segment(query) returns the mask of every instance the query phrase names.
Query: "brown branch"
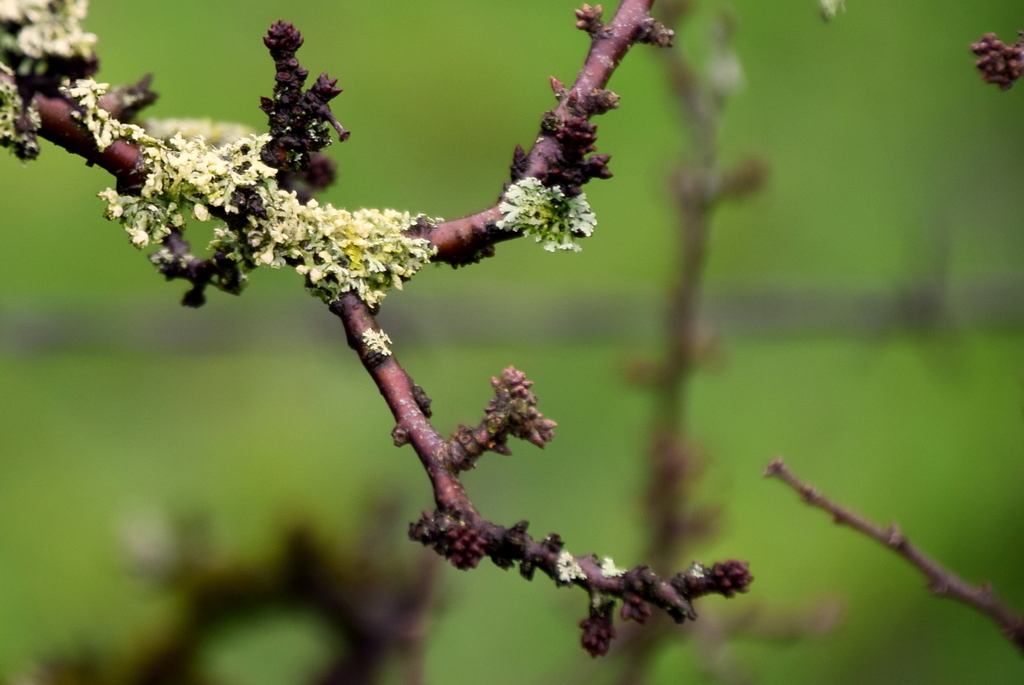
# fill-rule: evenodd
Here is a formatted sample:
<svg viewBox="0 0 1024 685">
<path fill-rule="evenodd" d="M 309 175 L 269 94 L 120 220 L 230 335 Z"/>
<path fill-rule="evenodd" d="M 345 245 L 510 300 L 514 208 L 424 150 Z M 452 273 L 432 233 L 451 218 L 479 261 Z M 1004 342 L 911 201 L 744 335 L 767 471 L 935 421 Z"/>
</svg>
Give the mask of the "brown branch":
<svg viewBox="0 0 1024 685">
<path fill-rule="evenodd" d="M 688 404 L 691 382 L 707 344 L 700 318 L 704 277 L 714 212 L 720 200 L 754 191 L 762 185 L 767 173 L 763 163 L 748 160 L 734 171 L 723 171 L 718 161 L 718 122 L 725 103 L 725 94 L 699 77 L 681 49 L 661 52 L 669 85 L 690 138 L 689 153 L 669 179 L 678 212 L 678 241 L 676 247 L 677 280 L 671 288 L 665 319 L 666 353 L 650 379 L 653 409 L 651 432 L 651 469 L 647 500 L 654 533 L 648 545 L 648 556 L 657 566 L 670 566 L 683 552 L 689 534 L 710 529 L 704 512 L 689 512 L 692 491 L 704 461 L 689 437 Z M 724 17 L 718 20 L 717 51 L 730 50 L 732 24 Z M 666 13 L 677 22 L 688 15 L 687 2 L 667 3 Z"/>
<path fill-rule="evenodd" d="M 690 436 L 688 407 L 692 381 L 708 345 L 700 315 L 706 266 L 714 214 L 720 200 L 756 190 L 765 179 L 763 164 L 747 163 L 734 172 L 723 171 L 719 162 L 718 126 L 729 90 L 698 74 L 682 50 L 661 51 L 668 86 L 689 139 L 688 152 L 669 179 L 678 217 L 674 274 L 678 274 L 668 294 L 668 306 L 663 317 L 665 352 L 644 379 L 649 388 L 652 410 L 648 456 L 649 470 L 645 501 L 650 533 L 645 555 L 656 568 L 670 568 L 697 539 L 712 535 L 716 528 L 717 511 L 694 505 L 694 493 L 707 461 Z M 623 685 L 638 685 L 647 681 L 655 649 L 674 633 L 664 621 L 647 635 L 632 634 L 623 644 L 621 656 L 626 665 L 619 682 Z M 727 636 L 710 624 L 692 627 L 706 661 L 719 663 L 726 650 Z M 659 6 L 667 24 L 678 30 L 693 8 L 687 0 L 671 0 Z M 725 14 L 717 20 L 713 50 L 726 55 L 731 50 L 732 24 Z"/>
<path fill-rule="evenodd" d="M 41 123 L 38 133 L 42 137 L 62 147 L 71 153 L 83 157 L 90 165 L 95 164 L 117 177 L 119 190 L 141 188 L 145 181 L 146 173 L 143 167 L 141 150 L 136 144 L 121 140 L 117 140 L 103 151 L 99 150 L 93 137 L 74 116 L 77 107 L 65 98 L 36 93 L 32 101 L 40 114 Z M 0 74 L 0 79 L 11 78 Z"/>
<path fill-rule="evenodd" d="M 398 429 L 404 431 L 418 456 L 431 482 L 437 509 L 469 517 L 478 516 L 457 477 L 447 469 L 446 460 L 448 448 L 447 443 L 430 423 L 423 408 L 417 398 L 416 386 L 393 354 L 385 356 L 371 349 L 363 337 L 367 331 L 379 332 L 379 328 L 368 307 L 353 293 L 345 293 L 330 305 L 330 309 L 343 323 L 350 347 L 355 350 L 392 412 Z"/>
<path fill-rule="evenodd" d="M 699 314 L 711 221 L 716 199 L 713 180 L 717 174 L 717 108 L 713 107 L 706 90 L 682 50 L 663 51 L 661 56 L 670 90 L 689 138 L 691 159 L 683 159 L 669 181 L 678 214 L 675 262 L 677 277 L 668 294 L 668 307 L 663 318 L 666 350 L 648 379 L 652 406 L 645 505 L 650 532 L 645 555 L 658 568 L 670 567 L 697 536 L 698 513 L 692 510 L 692 496 L 706 461 L 689 437 L 688 399 L 703 337 L 700 327 Z M 644 636 L 635 631 L 623 643 L 619 658 L 627 664 L 620 677 L 619 685 L 641 685 L 648 681 L 655 651 L 673 632 L 664 622 Z M 677 28 L 690 12 L 688 3 L 666 2 L 662 8 Z M 713 529 L 713 521 L 705 520 L 702 533 Z"/>
<path fill-rule="evenodd" d="M 616 597 L 623 600 L 622 617 L 642 621 L 650 612 L 644 602 L 664 610 L 677 622 L 696 617 L 690 600 L 711 593 L 727 596 L 746 591 L 752 579 L 744 562 L 731 561 L 713 565 L 710 569 L 698 564 L 666 581 L 642 565 L 625 572 L 612 573 L 601 565 L 595 555 L 573 556 L 564 551 L 561 537 L 552 533 L 539 542 L 527 534 L 525 520 L 508 529 L 487 520 L 475 509 L 458 477 L 460 465 L 453 460 L 452 444 L 443 439 L 427 418 L 422 394 L 392 353 L 384 354 L 366 343 L 366 332 L 380 333 L 371 311 L 356 295 L 347 292 L 331 304 L 331 310 L 342 320 L 350 344 L 379 388 L 396 421 L 396 444 L 412 444 L 431 482 L 437 511 L 424 515 L 410 530 L 410 536 L 447 557 L 458 569 L 474 568 L 485 555 L 497 565 L 506 569 L 518 564 L 521 575 L 530 580 L 538 569 L 561 585 L 578 585 L 595 596 L 603 596 L 600 611 L 584 621 L 584 645 L 594 656 L 606 653 L 609 641 L 614 635 L 610 615 Z M 512 369 L 505 371 L 513 386 L 525 386 L 526 379 Z M 533 430 L 544 419 L 533 416 Z M 522 431 L 529 438 L 531 430 Z"/>
<path fill-rule="evenodd" d="M 662 45 L 671 39 L 671 34 L 653 20 L 649 13 L 654 0 L 623 0 L 611 21 L 592 33 L 590 50 L 571 88 L 559 90 L 557 80 L 552 81 L 560 100 L 558 106 L 546 115 L 537 139 L 527 155 L 517 156 L 514 166 L 522 177 L 545 177 L 557 162 L 563 148 L 555 134 L 554 128 L 572 118 L 587 119 L 617 106 L 617 97 L 604 89 L 623 57 L 636 42 L 657 42 L 652 36 L 662 36 Z M 488 253 L 495 243 L 514 238 L 516 234 L 496 229 L 495 224 L 502 217 L 496 205 L 476 214 L 439 224 L 430 231 L 428 237 L 437 250 L 434 260 L 458 265 L 477 260 Z"/>
<path fill-rule="evenodd" d="M 990 617 L 1002 630 L 1007 638 L 1024 653 L 1024 618 L 1001 600 L 989 584 L 973 585 L 962 579 L 909 541 L 895 523 L 885 529 L 872 523 L 855 512 L 834 503 L 821 494 L 812 486 L 803 482 L 792 472 L 781 458 L 775 458 L 763 472 L 766 477 L 777 478 L 796 491 L 804 502 L 831 514 L 836 524 L 850 527 L 886 546 L 913 566 L 927 578 L 929 590 L 937 596 L 952 599 L 968 606 Z"/>
<path fill-rule="evenodd" d="M 179 606 L 178 614 L 165 625 L 138 638 L 126 652 L 54 660 L 41 667 L 38 682 L 84 685 L 211 685 L 217 682 L 204 672 L 202 654 L 208 645 L 236 622 L 257 616 L 297 610 L 315 619 L 327 630 L 330 663 L 310 681 L 323 685 L 368 685 L 379 682 L 394 659 L 405 661 L 412 670 L 421 659 L 423 627 L 434 602 L 437 583 L 436 558 L 425 554 L 406 562 L 397 557 L 390 533 L 395 518 L 383 510 L 375 513 L 386 521 L 370 521 L 362 528 L 367 537 L 383 537 L 340 549 L 324 543 L 308 525 L 287 530 L 278 549 L 264 559 L 249 561 L 232 559 L 209 547 L 208 541 L 185 535 L 175 542 L 179 552 L 147 572 L 175 596 Z"/>
</svg>

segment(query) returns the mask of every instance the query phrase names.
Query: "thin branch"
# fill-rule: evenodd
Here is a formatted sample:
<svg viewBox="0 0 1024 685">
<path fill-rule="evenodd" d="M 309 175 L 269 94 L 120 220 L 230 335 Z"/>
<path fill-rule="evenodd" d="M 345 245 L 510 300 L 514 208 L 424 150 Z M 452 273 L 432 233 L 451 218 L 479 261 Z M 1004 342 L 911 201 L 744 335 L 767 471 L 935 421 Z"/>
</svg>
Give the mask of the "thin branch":
<svg viewBox="0 0 1024 685">
<path fill-rule="evenodd" d="M 928 581 L 928 589 L 937 596 L 949 598 L 971 607 L 989 617 L 1000 627 L 1007 638 L 1024 653 L 1024 618 L 1001 600 L 989 584 L 973 585 L 962 579 L 909 541 L 895 523 L 885 529 L 872 523 L 857 513 L 834 503 L 821 494 L 812 486 L 800 480 L 789 468 L 781 458 L 775 458 L 763 472 L 766 477 L 777 478 L 796 491 L 804 502 L 832 514 L 835 524 L 848 526 L 873 539 L 895 552 L 924 575 Z"/>
<path fill-rule="evenodd" d="M 650 455 L 651 470 L 647 496 L 649 515 L 655 533 L 648 544 L 648 557 L 656 567 L 672 565 L 685 550 L 685 544 L 698 534 L 713 529 L 706 511 L 692 511 L 691 493 L 703 467 L 703 458 L 690 439 L 688 405 L 691 383 L 707 344 L 701 321 L 704 276 L 715 210 L 722 199 L 753 192 L 763 184 L 767 172 L 763 161 L 747 161 L 732 171 L 724 171 L 719 161 L 718 127 L 729 89 L 700 78 L 682 50 L 677 49 L 660 52 L 670 88 L 689 137 L 689 153 L 669 179 L 678 212 L 678 240 L 676 248 L 677 279 L 670 291 L 665 320 L 666 353 L 651 375 L 652 414 Z M 713 51 L 720 55 L 731 55 L 732 22 L 724 16 L 717 20 Z M 669 17 L 678 22 L 688 16 L 689 4 L 676 1 L 663 7 Z"/>
<path fill-rule="evenodd" d="M 141 149 L 135 144 L 124 140 L 117 140 L 103 151 L 99 150 L 93 137 L 74 117 L 75 105 L 63 97 L 52 97 L 37 92 L 32 101 L 39 112 L 41 123 L 38 133 L 42 137 L 64 148 L 70 153 L 83 157 L 88 163 L 97 165 L 117 177 L 119 189 L 141 188 L 145 181 L 146 173 L 142 163 Z M 11 78 L 0 74 L 0 79 Z"/>
<path fill-rule="evenodd" d="M 329 306 L 331 311 L 342 320 L 349 344 L 357 354 L 391 410 L 396 422 L 396 427 L 404 432 L 419 458 L 430 480 L 438 509 L 472 517 L 479 516 L 458 479 L 445 465 L 447 443 L 430 423 L 423 407 L 421 396 L 411 378 L 400 365 L 393 354 L 383 355 L 369 346 L 366 333 L 371 331 L 379 333 L 380 329 L 369 309 L 354 293 L 345 293 Z"/>
<path fill-rule="evenodd" d="M 699 315 L 710 229 L 717 191 L 713 182 L 717 175 L 717 120 L 721 109 L 712 106 L 706 85 L 701 82 L 682 49 L 662 50 L 660 57 L 666 71 L 666 80 L 689 138 L 690 157 L 681 160 L 669 180 L 678 215 L 673 273 L 677 274 L 668 294 L 668 306 L 663 316 L 665 353 L 647 376 L 652 408 L 648 454 L 649 472 L 645 495 L 646 515 L 651 530 L 644 555 L 657 568 L 671 567 L 698 535 L 713 530 L 715 516 L 693 510 L 693 493 L 706 461 L 689 437 L 688 400 L 702 342 Z M 635 631 L 622 643 L 621 660 L 626 663 L 619 680 L 620 685 L 641 685 L 648 681 L 655 650 L 674 632 L 663 622 L 643 636 Z M 670 1 L 661 5 L 662 14 L 678 29 L 689 15 L 690 3 Z M 709 623 L 702 630 L 713 630 Z"/>
<path fill-rule="evenodd" d="M 385 354 L 369 342 L 381 333 L 370 310 L 355 294 L 347 293 L 331 304 L 331 310 L 342 320 L 350 344 L 379 388 L 396 421 L 395 443 L 412 445 L 431 482 L 437 508 L 411 527 L 410 536 L 447 557 L 456 567 L 464 570 L 475 567 L 484 556 L 489 556 L 497 566 L 508 569 L 518 564 L 521 575 L 530 580 L 538 569 L 561 585 L 582 587 L 592 595 L 591 616 L 583 621 L 584 645 L 594 656 L 605 654 L 615 633 L 610 619 L 615 597 L 623 600 L 622 616 L 642 623 L 650 613 L 647 603 L 664 610 L 677 622 L 696 618 L 690 600 L 711 593 L 727 596 L 746 591 L 752 579 L 745 563 L 734 561 L 718 563 L 709 568 L 698 564 L 666 581 L 642 565 L 625 572 L 598 561 L 596 555 L 574 556 L 563 549 L 564 543 L 556 533 L 539 542 L 526 533 L 528 522 L 522 521 L 509 529 L 486 520 L 474 507 L 457 475 L 462 463 L 453 459 L 452 446 L 430 425 L 423 395 L 390 351 Z M 506 373 L 521 381 L 526 380 L 509 369 Z M 553 437 L 548 425 L 546 439 Z"/>
<path fill-rule="evenodd" d="M 617 106 L 617 97 L 604 89 L 623 57 L 636 42 L 652 42 L 651 35 L 666 36 L 661 44 L 666 44 L 672 35 L 650 17 L 649 10 L 655 0 L 623 0 L 612 20 L 600 31 L 591 33 L 591 46 L 586 59 L 572 87 L 564 90 L 555 79 L 552 84 L 559 98 L 559 105 L 546 115 L 536 141 L 527 155 L 517 155 L 515 166 L 520 169 L 520 175 L 527 177 L 544 177 L 559 160 L 562 144 L 554 133 L 555 126 L 573 117 L 587 119 Z M 473 215 L 438 224 L 427 236 L 437 249 L 434 261 L 463 264 L 485 255 L 494 244 L 515 237 L 512 233 L 496 229 L 495 224 L 502 217 L 496 205 Z"/>
</svg>

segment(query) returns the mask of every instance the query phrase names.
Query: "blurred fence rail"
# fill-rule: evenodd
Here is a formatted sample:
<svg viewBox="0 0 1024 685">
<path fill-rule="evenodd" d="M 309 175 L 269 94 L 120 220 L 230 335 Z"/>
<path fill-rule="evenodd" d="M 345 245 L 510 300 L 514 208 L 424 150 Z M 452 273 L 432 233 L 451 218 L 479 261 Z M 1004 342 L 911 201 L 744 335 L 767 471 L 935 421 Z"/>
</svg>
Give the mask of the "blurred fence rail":
<svg viewBox="0 0 1024 685">
<path fill-rule="evenodd" d="M 0 352 L 7 354 L 41 354 L 77 351 L 205 354 L 244 349 L 291 349 L 336 344 L 344 337 L 340 327 L 313 298 L 280 300 L 252 298 L 229 303 L 217 298 L 200 310 L 185 309 L 165 300 L 113 300 L 98 302 L 0 301 Z M 877 337 L 906 332 L 919 333 L 981 329 L 1024 329 L 1024 274 L 985 277 L 951 284 L 917 283 L 890 289 L 854 290 L 784 287 L 711 291 L 707 297 L 704 318 L 710 331 L 732 338 L 750 336 L 854 336 Z M 390 335 L 401 343 L 466 344 L 511 341 L 643 340 L 657 334 L 663 305 L 657 298 L 633 299 L 606 293 L 540 298 L 521 311 L 495 306 L 493 296 L 473 293 L 440 296 L 406 293 L 390 298 L 379 319 Z"/>
</svg>

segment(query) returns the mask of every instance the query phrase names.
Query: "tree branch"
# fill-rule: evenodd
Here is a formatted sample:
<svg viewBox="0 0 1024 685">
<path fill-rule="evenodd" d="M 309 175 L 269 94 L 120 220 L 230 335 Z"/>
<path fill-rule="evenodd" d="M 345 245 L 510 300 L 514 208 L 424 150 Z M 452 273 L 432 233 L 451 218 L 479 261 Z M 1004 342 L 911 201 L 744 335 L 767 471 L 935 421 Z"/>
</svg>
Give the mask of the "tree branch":
<svg viewBox="0 0 1024 685">
<path fill-rule="evenodd" d="M 65 98 L 36 93 L 32 101 L 40 113 L 41 125 L 38 132 L 40 136 L 62 147 L 71 153 L 83 157 L 90 165 L 95 164 L 117 177 L 119 190 L 124 189 L 141 188 L 146 176 L 140 148 L 133 143 L 123 140 L 118 140 L 101 152 L 98 148 L 95 139 L 73 116 L 77 106 Z M 0 79 L 11 78 L 0 73 Z"/>
<path fill-rule="evenodd" d="M 731 178 L 741 174 L 723 171 L 719 158 L 719 124 L 728 96 L 737 83 L 719 84 L 712 68 L 710 78 L 701 77 L 683 51 L 676 49 L 660 52 L 670 92 L 688 138 L 688 150 L 668 179 L 677 211 L 674 281 L 668 294 L 668 306 L 662 318 L 664 353 L 643 376 L 651 401 L 645 510 L 649 533 L 644 556 L 656 569 L 671 568 L 697 539 L 710 536 L 717 526 L 717 512 L 712 508 L 695 506 L 694 495 L 707 461 L 692 438 L 688 417 L 691 385 L 708 344 L 701 317 L 705 272 L 714 216 L 720 200 L 733 195 Z M 644 635 L 635 632 L 622 642 L 621 659 L 629 665 L 621 672 L 620 685 L 639 685 L 648 681 L 655 650 L 676 632 L 664 622 Z M 727 636 L 714 628 L 713 621 L 703 621 L 691 629 L 708 664 L 724 658 Z M 724 55 L 734 60 L 731 43 L 733 24 L 724 13 L 714 21 L 715 34 L 709 51 L 712 63 Z M 679 30 L 693 8 L 686 0 L 670 0 L 658 6 L 666 24 Z M 755 191 L 766 177 L 761 163 L 748 190 Z M 727 670 L 735 665 L 721 664 Z"/>
<path fill-rule="evenodd" d="M 812 486 L 801 481 L 789 468 L 781 458 L 776 458 L 769 464 L 764 473 L 766 477 L 777 478 L 796 491 L 804 502 L 831 514 L 835 523 L 852 528 L 882 544 L 904 559 L 928 579 L 928 589 L 937 596 L 952 599 L 968 606 L 988 616 L 1000 627 L 1007 638 L 1024 653 L 1024 618 L 1001 600 L 989 584 L 973 585 L 962 579 L 909 541 L 895 523 L 885 529 L 872 523 L 855 512 L 834 503 L 822 495 Z"/>
<path fill-rule="evenodd" d="M 242 561 L 211 547 L 200 531 L 181 526 L 167 548 L 154 556 L 148 534 L 136 535 L 138 572 L 175 598 L 179 610 L 158 628 L 136 635 L 129 649 L 105 654 L 90 650 L 79 656 L 48 657 L 33 676 L 16 682 L 115 685 L 215 685 L 218 681 L 205 672 L 203 651 L 237 623 L 255 617 L 297 611 L 318 621 L 329 639 L 327 661 L 305 681 L 322 685 L 369 685 L 379 682 L 394 660 L 401 659 L 412 674 L 422 669 L 423 626 L 436 599 L 438 563 L 433 555 L 421 554 L 407 560 L 396 555 L 391 535 L 396 513 L 379 505 L 360 531 L 365 537 L 342 549 L 325 541 L 312 527 L 303 524 L 286 530 L 276 550 L 262 559 Z"/>
<path fill-rule="evenodd" d="M 431 425 L 417 396 L 414 383 L 392 354 L 383 354 L 371 348 L 367 340 L 367 332 L 380 333 L 380 329 L 366 304 L 353 293 L 345 293 L 330 305 L 330 311 L 340 318 L 344 326 L 350 347 L 356 352 L 393 414 L 397 428 L 402 430 L 416 452 L 430 480 L 438 509 L 471 517 L 479 516 L 456 476 L 446 468 L 447 443 Z"/>
<path fill-rule="evenodd" d="M 623 0 L 613 18 L 601 31 L 592 32 L 590 50 L 572 87 L 566 90 L 555 78 L 551 81 L 560 102 L 555 109 L 545 114 L 537 139 L 527 155 L 518 149 L 513 168 L 518 177 L 545 178 L 559 162 L 564 145 L 557 135 L 557 127 L 574 118 L 588 119 L 617 106 L 617 96 L 604 89 L 623 57 L 636 42 L 652 42 L 667 46 L 673 34 L 651 18 L 649 12 L 654 0 Z M 494 224 L 503 216 L 497 205 L 466 217 L 438 224 L 426 235 L 437 250 L 434 260 L 458 265 L 467 263 L 488 255 L 494 244 L 517 236 L 513 233 L 498 230 Z M 599 22 L 600 9 L 596 8 Z"/>
<path fill-rule="evenodd" d="M 493 381 L 497 396 L 478 430 L 466 429 L 469 440 L 445 440 L 429 421 L 429 401 L 396 359 L 374 318 L 375 310 L 349 286 L 330 293 L 330 311 L 341 319 L 350 345 L 377 386 L 397 422 L 393 434 L 396 444 L 411 444 L 431 482 L 436 509 L 411 527 L 410 536 L 447 557 L 459 569 L 473 568 L 486 555 L 503 569 L 518 565 L 521 575 L 530 579 L 538 569 L 563 586 L 579 585 L 591 593 L 590 616 L 582 622 L 584 647 L 594 656 L 604 654 L 614 633 L 611 617 L 617 598 L 623 602 L 621 617 L 642 623 L 656 606 L 678 622 L 697 617 L 690 601 L 706 594 L 732 595 L 746 591 L 752 579 L 746 563 L 732 560 L 706 567 L 699 563 L 667 580 L 641 565 L 627 571 L 616 569 L 609 558 L 600 563 L 595 555 L 573 556 L 563 549 L 561 538 L 555 533 L 538 542 L 526 533 L 526 521 L 507 529 L 481 517 L 458 478 L 459 471 L 471 467 L 482 449 L 502 451 L 508 434 L 541 445 L 552 438 L 554 423 L 535 410 L 536 400 L 524 375 L 510 368 Z M 617 106 L 617 96 L 602 89 L 630 47 L 638 42 L 668 45 L 673 34 L 649 17 L 652 0 L 624 0 L 609 25 L 600 23 L 600 6 L 576 12 L 582 26 L 591 36 L 591 49 L 573 86 L 568 89 L 552 80 L 560 105 L 544 114 L 541 135 L 529 154 L 517 149 L 513 169 L 513 181 L 535 178 L 549 191 L 567 200 L 580 195 L 580 186 L 593 178 L 608 178 L 607 155 L 586 156 L 594 151 L 595 129 L 588 118 Z M 324 74 L 309 91 L 301 91 L 307 73 L 293 57 L 302 40 L 292 25 L 278 22 L 265 40 L 278 66 L 275 100 L 263 99 L 262 108 L 270 118 L 271 142 L 262 149 L 264 163 L 300 171 L 310 162 L 308 155 L 324 145 L 326 123 L 339 127 L 327 104 L 339 91 Z M 121 192 L 137 193 L 146 179 L 139 146 L 119 140 L 102 152 L 75 116 L 78 103 L 37 93 L 42 124 L 39 133 L 116 175 Z M 503 211 L 494 207 L 468 218 L 431 227 L 424 221 L 404 232 L 410 237 L 428 237 L 439 250 L 435 260 L 459 264 L 476 260 L 496 242 L 519 234 L 511 230 L 494 231 Z M 192 281 L 197 302 L 205 283 L 231 278 L 213 270 L 216 265 L 192 258 L 180 233 L 169 233 L 157 260 L 166 276 Z M 202 208 L 201 213 L 221 219 L 240 237 L 256 219 L 268 220 L 268 212 L 254 186 L 237 187 L 228 204 Z M 309 268 L 306 285 L 317 282 Z M 290 253 L 281 259 L 299 259 Z"/>
<path fill-rule="evenodd" d="M 625 573 L 597 560 L 596 555 L 574 556 L 565 551 L 560 536 L 552 533 L 539 543 L 527 534 L 525 520 L 508 529 L 482 517 L 470 500 L 457 475 L 463 462 L 453 455 L 453 444 L 443 439 L 429 422 L 422 394 L 390 350 L 383 352 L 374 341 L 382 334 L 367 306 L 352 293 L 344 294 L 330 306 L 343 323 L 350 344 L 377 385 L 396 421 L 395 444 L 412 444 L 430 480 L 437 509 L 434 513 L 427 513 L 410 529 L 410 536 L 447 557 L 459 569 L 475 568 L 484 556 L 489 556 L 496 565 L 506 569 L 518 564 L 521 575 L 530 580 L 538 568 L 560 585 L 579 585 L 592 594 L 592 615 L 583 622 L 584 645 L 593 656 L 604 655 L 615 632 L 610 621 L 615 597 L 623 600 L 622 617 L 642 621 L 651 613 L 645 602 L 664 610 L 678 623 L 696 617 L 690 600 L 711 593 L 727 596 L 746 591 L 752 579 L 744 562 L 728 561 L 708 568 L 698 564 L 666 581 L 642 565 Z M 510 368 L 506 373 L 522 386 L 529 381 Z M 500 389 L 501 383 L 494 379 L 493 384 Z"/>
</svg>

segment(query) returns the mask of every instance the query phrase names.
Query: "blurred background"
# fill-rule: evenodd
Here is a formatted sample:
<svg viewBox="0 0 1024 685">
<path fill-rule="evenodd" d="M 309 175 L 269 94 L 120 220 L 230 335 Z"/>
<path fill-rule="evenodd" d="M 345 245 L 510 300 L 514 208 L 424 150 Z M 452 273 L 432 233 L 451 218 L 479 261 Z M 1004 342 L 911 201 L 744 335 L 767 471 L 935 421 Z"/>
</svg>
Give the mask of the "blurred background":
<svg viewBox="0 0 1024 685">
<path fill-rule="evenodd" d="M 747 559 L 757 580 L 746 597 L 703 601 L 786 609 L 837 596 L 846 607 L 844 621 L 825 635 L 783 643 L 743 638 L 731 642 L 732 653 L 762 683 L 1018 683 L 1024 675 L 1021 657 L 986 618 L 929 595 L 917 573 L 876 544 L 831 522 L 760 473 L 775 454 L 828 494 L 883 525 L 896 520 L 911 538 L 970 581 L 990 580 L 1009 603 L 1024 611 L 1024 416 L 1024 127 L 1024 83 L 1005 93 L 980 81 L 968 45 L 990 30 L 1011 42 L 1024 24 L 1020 8 L 999 0 L 883 3 L 849 0 L 848 11 L 826 26 L 814 0 L 733 1 L 744 84 L 725 115 L 721 141 L 726 160 L 758 155 L 773 169 L 767 189 L 717 213 L 710 252 L 706 317 L 715 327 L 719 351 L 692 387 L 691 433 L 711 460 L 700 500 L 722 508 L 723 533 L 697 557 Z M 285 526 L 309 519 L 332 540 L 356 536 L 380 497 L 398 500 L 397 548 L 412 558 L 420 546 L 405 542 L 404 525 L 433 503 L 413 451 L 391 446 L 391 415 L 345 343 L 340 325 L 291 273 L 257 271 L 240 299 L 214 292 L 201 310 L 181 309 L 182 282 L 166 284 L 118 227 L 102 219 L 105 174 L 45 144 L 40 160 L 23 168 L 10 156 L 0 170 L 0 673 L 13 678 L 42 659 L 82 652 L 122 654 L 176 613 L 175 597 L 132 572 L 125 543 L 148 523 L 199 516 L 219 548 L 245 559 L 277 550 Z M 649 399 L 627 381 L 625 368 L 659 352 L 660 313 L 671 274 L 676 219 L 664 178 L 686 141 L 653 47 L 631 51 L 610 84 L 622 106 L 599 119 L 599 152 L 611 153 L 614 179 L 586 187 L 600 226 L 579 254 L 549 254 L 525 240 L 502 244 L 495 258 L 465 269 L 430 268 L 385 301 L 382 321 L 404 366 L 434 400 L 435 424 L 443 433 L 478 420 L 491 392 L 488 379 L 512 363 L 534 380 L 542 412 L 559 422 L 558 437 L 545 451 L 513 444 L 514 457 L 488 456 L 465 481 L 482 514 L 507 525 L 528 518 L 536 535 L 558 530 L 575 554 L 612 555 L 621 567 L 643 562 L 642 498 Z M 452 219 L 494 204 L 517 143 L 528 147 L 552 98 L 548 76 L 571 82 L 588 47 L 586 35 L 573 29 L 573 3 L 548 0 L 339 2 L 262 0 L 160 3 L 93 0 L 86 28 L 98 34 L 102 82 L 134 82 L 150 71 L 160 98 L 147 117 L 209 117 L 263 127 L 258 96 L 271 94 L 274 72 L 260 37 L 277 18 L 294 22 L 307 39 L 299 57 L 312 74 L 327 70 L 345 89 L 333 109 L 353 136 L 327 151 L 339 163 L 339 181 L 321 199 L 346 207 L 388 207 Z M 468 574 L 445 565 L 427 647 L 427 683 L 550 682 L 591 661 L 578 645 L 586 597 L 485 564 Z M 322 665 L 327 630 L 313 616 L 287 613 L 220 631 L 203 649 L 204 669 L 223 682 L 256 685 L 295 682 Z M 658 682 L 704 682 L 697 645 L 680 639 L 657 652 Z M 717 2 L 706 1 L 678 43 L 699 63 Z M 605 678 L 598 661 L 588 677 Z"/>
</svg>

